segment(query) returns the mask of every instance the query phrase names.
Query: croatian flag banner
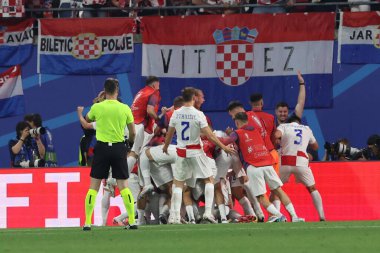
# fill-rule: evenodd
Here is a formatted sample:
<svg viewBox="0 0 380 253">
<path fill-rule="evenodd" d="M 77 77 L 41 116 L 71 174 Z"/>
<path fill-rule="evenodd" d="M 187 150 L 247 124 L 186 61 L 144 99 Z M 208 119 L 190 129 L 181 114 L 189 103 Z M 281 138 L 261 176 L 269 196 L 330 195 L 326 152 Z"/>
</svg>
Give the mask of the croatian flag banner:
<svg viewBox="0 0 380 253">
<path fill-rule="evenodd" d="M 129 72 L 133 63 L 134 54 L 133 37 L 134 20 L 129 18 L 115 18 L 111 19 L 103 18 L 94 18 L 82 19 L 39 19 L 39 26 L 38 57 L 37 69 L 38 73 L 57 74 L 89 74 L 93 75 L 122 73 Z"/>
<path fill-rule="evenodd" d="M 291 105 L 297 101 L 298 89 L 296 71 L 300 69 L 308 84 L 307 105 L 314 107 L 327 107 L 331 105 L 332 66 L 334 31 L 334 15 L 330 13 L 314 13 L 304 14 L 272 14 L 248 15 L 242 14 L 221 16 L 211 15 L 183 17 L 144 17 L 141 22 L 143 31 L 142 76 L 152 75 L 161 77 L 161 95 L 175 97 L 185 85 L 191 85 L 202 89 L 206 94 L 213 94 L 212 100 L 206 101 L 204 110 L 225 110 L 226 104 L 233 99 L 239 99 L 243 102 L 248 101 L 251 92 L 260 92 L 264 94 L 267 108 L 274 107 L 275 102 L 288 101 Z"/>
<path fill-rule="evenodd" d="M 23 93 L 21 74 L 21 70 L 20 66 L 14 66 L 2 73 L 0 73 L 0 118 L 13 116 L 23 114 L 25 113 L 25 105 Z"/>
<path fill-rule="evenodd" d="M 0 19 L 0 66 L 12 66 L 24 63 L 31 55 L 33 48 L 33 25 L 34 19 L 29 19 L 20 21 L 16 19 Z"/>
<path fill-rule="evenodd" d="M 338 63 L 365 64 L 376 64 L 380 63 L 380 12 L 341 12 L 341 20 L 339 29 L 338 46 L 339 44 L 338 53 Z"/>
</svg>

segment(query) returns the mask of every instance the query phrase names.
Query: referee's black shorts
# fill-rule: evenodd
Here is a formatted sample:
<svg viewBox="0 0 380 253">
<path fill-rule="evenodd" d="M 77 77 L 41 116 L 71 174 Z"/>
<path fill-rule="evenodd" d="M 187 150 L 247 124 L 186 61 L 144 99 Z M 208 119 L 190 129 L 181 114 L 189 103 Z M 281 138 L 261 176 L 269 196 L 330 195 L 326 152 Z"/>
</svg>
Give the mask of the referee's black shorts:
<svg viewBox="0 0 380 253">
<path fill-rule="evenodd" d="M 128 179 L 129 175 L 128 171 L 127 158 L 127 147 L 125 142 L 115 143 L 108 143 L 97 141 L 94 150 L 94 156 L 90 176 L 97 179 L 104 179 L 108 178 L 108 174 L 111 166 L 112 168 L 112 177 L 116 179 Z"/>
</svg>

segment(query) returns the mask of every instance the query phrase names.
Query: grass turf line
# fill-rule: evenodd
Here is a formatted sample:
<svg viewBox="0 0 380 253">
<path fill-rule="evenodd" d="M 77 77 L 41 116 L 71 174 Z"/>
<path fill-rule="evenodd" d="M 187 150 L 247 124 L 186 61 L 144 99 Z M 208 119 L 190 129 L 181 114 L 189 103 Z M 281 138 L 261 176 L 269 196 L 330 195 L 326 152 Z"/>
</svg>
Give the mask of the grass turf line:
<svg viewBox="0 0 380 253">
<path fill-rule="evenodd" d="M 93 227 L 92 231 L 83 231 L 79 228 L 27 229 L 0 229 L 0 253 L 11 252 L 50 252 L 54 253 L 69 252 L 118 252 L 152 252 L 156 253 L 187 252 L 203 252 L 207 253 L 222 252 L 279 252 L 283 253 L 314 252 L 342 252 L 367 253 L 380 251 L 380 221 L 367 221 L 363 222 L 335 222 L 313 223 L 239 224 L 197 225 L 176 225 L 144 226 L 135 231 L 125 230 L 121 227 Z"/>
</svg>

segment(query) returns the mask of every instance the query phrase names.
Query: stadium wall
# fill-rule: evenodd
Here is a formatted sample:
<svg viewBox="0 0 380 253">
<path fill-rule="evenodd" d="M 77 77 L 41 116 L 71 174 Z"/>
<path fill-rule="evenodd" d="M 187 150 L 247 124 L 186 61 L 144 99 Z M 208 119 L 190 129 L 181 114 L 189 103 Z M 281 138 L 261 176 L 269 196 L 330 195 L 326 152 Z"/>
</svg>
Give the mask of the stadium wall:
<svg viewBox="0 0 380 253">
<path fill-rule="evenodd" d="M 89 168 L 85 167 L 69 168 L 23 169 L 0 169 L 0 228 L 43 227 L 78 227 L 84 223 L 84 200 L 89 184 Z M 380 197 L 380 172 L 379 168 L 380 162 L 339 162 L 333 163 L 329 162 L 311 163 L 318 189 L 322 197 L 325 210 L 326 220 L 331 221 L 362 220 L 380 220 L 380 206 L 377 202 Z M 284 186 L 285 191 L 290 195 L 299 217 L 305 217 L 307 221 L 318 221 L 318 216 L 308 192 L 303 186 L 292 182 Z M 125 211 L 120 194 L 111 199 L 108 223 L 111 224 L 113 217 Z M 102 190 L 100 190 L 96 202 L 94 213 L 94 224 L 101 225 L 101 204 Z"/>
<path fill-rule="evenodd" d="M 342 137 L 348 138 L 353 146 L 360 148 L 365 146 L 368 136 L 379 132 L 380 119 L 377 108 L 380 89 L 378 82 L 380 78 L 380 65 L 375 64 L 359 65 L 336 64 L 336 56 L 334 59 L 333 78 L 334 82 L 332 90 L 333 102 L 330 108 L 307 108 L 304 114 L 304 120 L 311 126 L 321 147 L 325 140 L 334 141 Z M 102 88 L 103 82 L 107 76 L 97 75 L 85 76 L 37 75 L 36 70 L 36 49 L 32 56 L 22 67 L 23 84 L 26 106 L 26 113 L 40 113 L 44 121 L 44 125 L 50 128 L 54 136 L 54 143 L 56 148 L 59 165 L 63 167 L 77 166 L 78 162 L 78 145 L 82 133 L 76 116 L 76 106 L 83 105 L 88 110 L 94 98 Z M 141 75 L 141 44 L 136 44 L 135 62 L 132 73 L 115 75 L 121 82 L 121 97 L 124 102 L 131 104 L 134 95 L 144 84 Z M 13 117 L 0 119 L 0 167 L 10 167 L 8 141 L 15 137 L 15 127 L 18 121 L 22 120 L 22 116 Z M 218 94 L 208 94 L 205 86 L 206 103 L 204 108 L 206 113 L 212 120 L 215 129 L 224 129 L 228 126 L 234 125 L 227 113 L 212 110 L 212 100 Z M 236 98 L 245 103 L 248 109 L 248 94 L 236 94 Z M 173 98 L 163 95 L 162 105 L 170 106 Z M 180 78 L 177 85 L 181 87 L 187 85 Z M 267 108 L 273 114 L 274 108 Z M 319 154 L 321 158 L 323 152 L 322 147 Z M 289 102 L 294 105 L 294 100 Z M 0 72 L 6 69 L 0 68 Z M 288 98 L 292 100 L 297 98 Z"/>
</svg>

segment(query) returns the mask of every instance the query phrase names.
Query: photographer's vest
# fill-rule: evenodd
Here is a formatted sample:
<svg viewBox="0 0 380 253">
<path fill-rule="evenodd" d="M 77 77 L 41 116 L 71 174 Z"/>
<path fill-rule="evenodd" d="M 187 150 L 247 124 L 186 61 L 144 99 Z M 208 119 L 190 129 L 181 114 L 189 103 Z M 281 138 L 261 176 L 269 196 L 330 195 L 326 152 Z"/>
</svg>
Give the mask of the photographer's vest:
<svg viewBox="0 0 380 253">
<path fill-rule="evenodd" d="M 50 131 L 47 127 L 45 127 L 46 131 L 46 133 L 45 134 L 41 136 L 42 141 L 45 147 L 45 158 L 44 156 L 45 162 L 45 167 L 57 167 L 57 156 L 54 147 L 52 135 Z"/>
<path fill-rule="evenodd" d="M 20 167 L 20 163 L 22 162 L 29 161 L 34 161 L 33 153 L 32 148 L 29 148 L 25 145 L 27 144 L 23 144 L 21 148 L 19 153 L 14 155 L 14 160 L 12 165 L 10 166 L 16 167 Z"/>
</svg>

